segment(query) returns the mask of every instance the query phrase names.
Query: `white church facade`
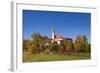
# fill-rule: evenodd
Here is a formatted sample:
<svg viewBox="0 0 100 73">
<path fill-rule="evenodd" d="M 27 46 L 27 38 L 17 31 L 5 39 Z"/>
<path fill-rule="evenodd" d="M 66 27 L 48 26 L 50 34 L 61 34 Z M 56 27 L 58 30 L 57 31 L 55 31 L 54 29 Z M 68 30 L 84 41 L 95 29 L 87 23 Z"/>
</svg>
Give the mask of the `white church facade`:
<svg viewBox="0 0 100 73">
<path fill-rule="evenodd" d="M 59 44 L 64 40 L 63 36 L 56 34 L 55 30 L 53 28 L 52 31 L 52 42 L 51 40 L 52 43 L 57 42 Z"/>
</svg>

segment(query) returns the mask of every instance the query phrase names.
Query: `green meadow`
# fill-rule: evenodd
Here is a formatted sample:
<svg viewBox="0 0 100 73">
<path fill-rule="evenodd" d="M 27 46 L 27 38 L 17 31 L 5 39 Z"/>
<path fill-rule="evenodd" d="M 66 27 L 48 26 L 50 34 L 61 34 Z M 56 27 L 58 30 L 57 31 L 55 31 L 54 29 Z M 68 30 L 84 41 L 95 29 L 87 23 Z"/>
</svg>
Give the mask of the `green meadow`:
<svg viewBox="0 0 100 73">
<path fill-rule="evenodd" d="M 24 55 L 23 58 L 23 62 L 39 62 L 52 61 L 62 61 L 75 60 L 82 60 L 91 59 L 90 53 L 74 53 L 76 54 L 68 55 L 58 55 L 60 54 L 50 55 L 45 54 L 43 55 L 38 54 L 30 55 Z"/>
</svg>

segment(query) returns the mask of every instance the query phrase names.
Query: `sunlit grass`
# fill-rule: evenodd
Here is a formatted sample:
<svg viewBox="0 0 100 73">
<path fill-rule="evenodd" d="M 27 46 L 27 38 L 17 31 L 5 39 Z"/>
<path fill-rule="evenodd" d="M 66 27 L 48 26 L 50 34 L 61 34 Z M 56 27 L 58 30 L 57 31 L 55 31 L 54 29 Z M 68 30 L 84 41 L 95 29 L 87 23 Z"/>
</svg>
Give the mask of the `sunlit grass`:
<svg viewBox="0 0 100 73">
<path fill-rule="evenodd" d="M 55 55 L 46 55 L 48 54 L 42 55 L 38 54 L 30 55 L 24 55 L 23 60 L 23 62 L 37 62 L 50 61 L 61 61 L 74 60 L 80 60 L 91 59 L 90 53 L 75 53 L 77 54 L 67 55 L 57 55 L 59 54 Z"/>
</svg>

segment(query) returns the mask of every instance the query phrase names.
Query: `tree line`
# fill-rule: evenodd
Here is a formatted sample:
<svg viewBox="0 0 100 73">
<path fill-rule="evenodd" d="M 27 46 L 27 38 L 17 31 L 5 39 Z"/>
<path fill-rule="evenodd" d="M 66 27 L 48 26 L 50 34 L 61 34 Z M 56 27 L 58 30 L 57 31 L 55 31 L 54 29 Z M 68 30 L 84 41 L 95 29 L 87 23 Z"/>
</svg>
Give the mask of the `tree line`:
<svg viewBox="0 0 100 73">
<path fill-rule="evenodd" d="M 91 50 L 91 45 L 88 41 L 87 37 L 84 35 L 78 35 L 75 39 L 74 41 L 70 40 L 65 40 L 64 38 L 64 40 L 61 44 L 57 44 L 55 41 L 55 43 L 51 43 L 51 39 L 46 36 L 39 35 L 41 34 L 39 33 L 32 33 L 32 35 L 30 39 L 23 39 L 23 53 L 26 54 L 42 54 L 40 55 L 45 54 L 70 54 L 84 52 L 89 52 L 90 54 Z"/>
</svg>

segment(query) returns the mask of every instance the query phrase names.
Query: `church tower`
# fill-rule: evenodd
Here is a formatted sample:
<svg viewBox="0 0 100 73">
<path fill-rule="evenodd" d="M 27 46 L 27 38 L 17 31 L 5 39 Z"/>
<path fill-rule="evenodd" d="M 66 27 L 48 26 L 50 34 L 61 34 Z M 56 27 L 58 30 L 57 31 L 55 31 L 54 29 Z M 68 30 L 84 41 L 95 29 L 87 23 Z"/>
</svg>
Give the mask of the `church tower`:
<svg viewBox="0 0 100 73">
<path fill-rule="evenodd" d="M 54 41 L 55 37 L 55 31 L 56 30 L 52 29 L 52 38 Z"/>
</svg>

